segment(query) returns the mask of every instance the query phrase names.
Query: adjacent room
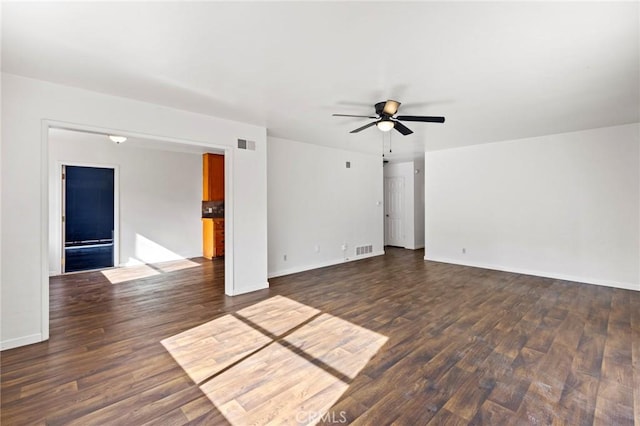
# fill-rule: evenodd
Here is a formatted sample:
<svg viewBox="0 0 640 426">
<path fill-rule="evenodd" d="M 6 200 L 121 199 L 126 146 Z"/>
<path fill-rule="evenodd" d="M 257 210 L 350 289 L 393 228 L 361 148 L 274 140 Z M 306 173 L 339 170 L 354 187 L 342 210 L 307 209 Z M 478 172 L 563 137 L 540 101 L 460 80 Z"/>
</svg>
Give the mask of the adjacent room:
<svg viewBox="0 0 640 426">
<path fill-rule="evenodd" d="M 134 276 L 158 273 L 146 265 L 167 262 L 177 263 L 203 255 L 201 213 L 203 173 L 202 158 L 207 148 L 197 146 L 131 138 L 115 142 L 109 136 L 85 132 L 51 128 L 49 132 L 49 252 L 50 275 L 120 266 L 140 266 Z M 108 185 L 99 186 L 103 175 L 108 175 Z M 104 271 L 108 276 L 116 271 Z M 91 179 L 92 174 L 97 174 L 97 178 Z"/>
<path fill-rule="evenodd" d="M 400 425 L 499 424 L 633 425 L 640 422 L 640 5 L 636 2 L 6 2 L 1 2 L 0 407 L 1 424 L 231 424 L 396 424 Z"/>
</svg>

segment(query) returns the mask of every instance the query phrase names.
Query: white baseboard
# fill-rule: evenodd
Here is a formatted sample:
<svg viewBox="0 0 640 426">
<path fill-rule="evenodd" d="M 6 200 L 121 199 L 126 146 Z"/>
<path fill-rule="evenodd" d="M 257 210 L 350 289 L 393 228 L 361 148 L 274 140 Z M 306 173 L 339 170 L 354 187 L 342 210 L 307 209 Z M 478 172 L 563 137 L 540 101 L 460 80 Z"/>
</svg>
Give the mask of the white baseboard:
<svg viewBox="0 0 640 426">
<path fill-rule="evenodd" d="M 525 269 L 523 268 L 517 268 L 501 265 L 489 264 L 473 262 L 462 262 L 456 259 L 431 257 L 424 256 L 424 260 L 481 268 L 522 274 L 549 278 L 580 283 L 597 285 L 630 290 L 640 291 L 640 284 L 629 283 L 606 280 L 588 277 L 576 276 L 543 271 Z"/>
<path fill-rule="evenodd" d="M 345 258 L 335 259 L 323 262 L 294 267 L 278 271 L 273 271 L 268 273 L 268 278 L 273 278 L 311 270 L 339 264 L 349 262 L 361 260 L 372 257 L 383 255 L 385 254 L 384 250 L 362 255 L 349 258 Z"/>
<path fill-rule="evenodd" d="M 269 285 L 268 281 L 263 283 L 258 283 L 254 285 L 248 286 L 248 288 L 244 289 L 240 290 L 242 291 L 235 292 L 228 296 L 236 296 L 238 295 L 250 293 L 256 291 L 265 289 L 269 287 Z"/>
<path fill-rule="evenodd" d="M 38 334 L 35 334 L 21 337 L 2 341 L 0 343 L 0 350 L 6 350 L 22 346 L 24 346 L 36 343 L 43 341 L 42 336 L 39 332 Z"/>
</svg>

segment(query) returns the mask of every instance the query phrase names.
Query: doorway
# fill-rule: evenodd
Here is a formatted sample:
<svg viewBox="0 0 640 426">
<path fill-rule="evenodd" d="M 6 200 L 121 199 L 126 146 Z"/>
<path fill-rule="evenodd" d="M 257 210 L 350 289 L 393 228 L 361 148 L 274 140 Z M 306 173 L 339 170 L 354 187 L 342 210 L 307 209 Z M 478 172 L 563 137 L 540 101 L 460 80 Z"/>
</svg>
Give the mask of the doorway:
<svg viewBox="0 0 640 426">
<path fill-rule="evenodd" d="M 404 237 L 404 177 L 400 176 L 394 177 L 384 177 L 385 214 L 384 227 L 385 245 L 403 247 L 405 246 Z"/>
<path fill-rule="evenodd" d="M 42 228 L 48 231 L 41 234 L 42 269 L 49 271 L 48 276 L 61 275 L 61 260 L 63 256 L 65 239 L 62 235 L 62 195 L 61 164 L 105 168 L 113 168 L 115 172 L 115 202 L 114 263 L 116 267 L 128 263 L 128 257 L 122 256 L 123 234 L 120 230 L 122 186 L 121 178 L 123 165 L 106 149 L 100 147 L 99 143 L 107 143 L 113 148 L 113 143 L 107 142 L 109 135 L 123 135 L 122 130 L 104 128 L 87 125 L 70 124 L 66 122 L 43 120 L 41 148 L 43 153 L 42 166 L 45 176 L 41 184 L 42 195 L 41 212 Z M 200 155 L 213 149 L 224 153 L 225 167 L 225 197 L 227 201 L 225 211 L 225 246 L 233 247 L 234 211 L 232 178 L 233 170 L 234 147 L 226 145 L 217 145 L 184 139 L 131 132 L 126 132 L 126 147 L 135 145 L 140 148 L 157 149 L 182 152 L 186 149 Z M 234 250 L 228 250 L 220 262 L 225 294 L 231 296 L 240 291 L 234 287 Z M 49 277 L 44 277 L 41 283 L 41 307 L 42 341 L 49 338 L 50 305 L 49 290 Z M 201 194 L 198 192 L 196 201 L 189 215 L 196 214 L 200 210 Z M 140 243 L 151 249 L 158 246 L 141 234 Z M 173 182 L 171 174 L 165 173 L 163 177 Z M 199 242 L 202 228 L 198 226 L 197 236 Z M 151 187 L 164 188 L 164 185 L 158 185 L 156 181 Z M 145 162 L 134 162 L 134 169 Z M 87 141 L 87 135 L 99 139 Z M 140 200 L 139 196 L 128 200 Z M 78 135 L 68 139 L 68 135 Z M 128 155 L 122 158 L 131 160 Z M 198 168 L 198 175 L 202 171 Z"/>
<path fill-rule="evenodd" d="M 63 244 L 61 265 L 63 273 L 83 271 L 113 267 L 115 263 L 114 257 L 115 229 L 115 168 L 62 165 L 62 240 Z"/>
</svg>

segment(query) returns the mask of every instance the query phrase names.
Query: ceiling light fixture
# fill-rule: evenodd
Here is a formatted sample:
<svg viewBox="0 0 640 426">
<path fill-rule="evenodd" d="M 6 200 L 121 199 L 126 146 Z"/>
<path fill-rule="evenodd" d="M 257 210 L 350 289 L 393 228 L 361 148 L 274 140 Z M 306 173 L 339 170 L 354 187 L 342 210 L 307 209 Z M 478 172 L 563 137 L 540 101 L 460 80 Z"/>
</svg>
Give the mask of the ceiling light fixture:
<svg viewBox="0 0 640 426">
<path fill-rule="evenodd" d="M 400 105 L 400 103 L 396 101 L 392 100 L 387 100 L 389 101 L 386 101 L 383 108 L 383 112 L 388 115 L 392 116 L 396 114 Z"/>
<path fill-rule="evenodd" d="M 126 137 L 122 136 L 113 135 L 109 135 L 109 139 L 115 143 L 118 144 L 125 142 L 127 139 Z"/>
<path fill-rule="evenodd" d="M 384 132 L 387 132 L 394 128 L 395 125 L 394 122 L 388 119 L 382 119 L 376 123 L 376 125 L 379 129 L 380 130 Z"/>
</svg>

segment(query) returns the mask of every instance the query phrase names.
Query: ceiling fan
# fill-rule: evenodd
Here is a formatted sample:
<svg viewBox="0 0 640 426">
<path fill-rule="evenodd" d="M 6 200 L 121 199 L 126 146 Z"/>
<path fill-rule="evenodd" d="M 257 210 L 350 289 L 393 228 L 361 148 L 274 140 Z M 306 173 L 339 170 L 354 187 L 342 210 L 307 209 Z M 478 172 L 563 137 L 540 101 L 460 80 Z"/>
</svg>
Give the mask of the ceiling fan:
<svg viewBox="0 0 640 426">
<path fill-rule="evenodd" d="M 356 133 L 375 125 L 382 131 L 389 131 L 394 128 L 403 135 L 408 135 L 414 132 L 399 121 L 427 122 L 444 123 L 445 118 L 436 116 L 417 116 L 401 115 L 395 116 L 401 103 L 394 100 L 380 101 L 374 105 L 376 116 L 340 114 L 332 114 L 333 116 L 346 117 L 356 117 L 373 119 L 376 120 L 352 131 L 349 133 Z"/>
</svg>

